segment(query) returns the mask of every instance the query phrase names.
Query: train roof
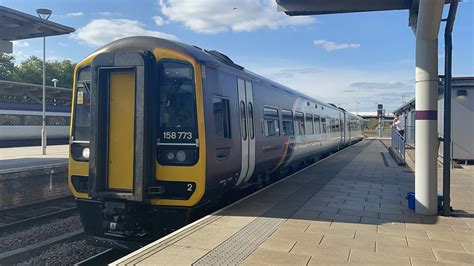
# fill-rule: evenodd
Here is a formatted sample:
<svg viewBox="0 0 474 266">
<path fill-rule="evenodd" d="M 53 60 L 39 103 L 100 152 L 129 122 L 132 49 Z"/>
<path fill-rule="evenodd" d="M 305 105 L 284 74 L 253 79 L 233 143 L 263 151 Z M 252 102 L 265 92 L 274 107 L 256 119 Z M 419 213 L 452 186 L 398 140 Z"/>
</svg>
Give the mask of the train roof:
<svg viewBox="0 0 474 266">
<path fill-rule="evenodd" d="M 132 49 L 139 50 L 148 50 L 152 51 L 155 48 L 160 47 L 176 51 L 192 57 L 203 63 L 207 62 L 227 69 L 236 72 L 243 72 L 254 79 L 261 82 L 266 83 L 274 87 L 288 92 L 294 94 L 328 108 L 338 110 L 340 109 L 329 104 L 304 94 L 293 89 L 273 81 L 260 75 L 248 70 L 241 66 L 235 63 L 226 55 L 214 50 L 206 50 L 199 47 L 186 44 L 177 41 L 147 36 L 135 36 L 121 39 L 112 42 L 101 47 L 94 52 L 104 52 L 118 50 L 128 50 Z"/>
</svg>

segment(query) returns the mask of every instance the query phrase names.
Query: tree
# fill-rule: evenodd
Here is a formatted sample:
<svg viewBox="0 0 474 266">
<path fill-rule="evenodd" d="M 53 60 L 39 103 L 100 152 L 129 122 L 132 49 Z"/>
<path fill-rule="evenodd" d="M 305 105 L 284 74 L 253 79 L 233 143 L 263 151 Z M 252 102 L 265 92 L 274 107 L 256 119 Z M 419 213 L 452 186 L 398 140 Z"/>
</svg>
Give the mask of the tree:
<svg viewBox="0 0 474 266">
<path fill-rule="evenodd" d="M 21 63 L 20 65 L 16 67 L 17 73 L 17 77 L 18 77 L 17 81 L 28 83 L 37 84 L 42 84 L 42 66 L 43 64 L 41 59 L 35 56 L 31 56 L 31 57 L 22 62 Z"/>
<path fill-rule="evenodd" d="M 14 57 L 10 55 L 4 53 L 0 53 L 0 80 L 16 80 L 16 73 L 14 63 Z"/>
<path fill-rule="evenodd" d="M 58 87 L 72 88 L 73 78 L 73 74 L 75 65 L 69 60 L 65 60 L 61 61 L 46 61 L 46 86 L 54 86 L 52 79 L 58 79 L 59 81 L 57 84 Z M 31 56 L 31 57 L 21 63 L 20 65 L 16 66 L 16 81 L 25 82 L 25 83 L 42 84 L 43 77 L 42 72 L 43 63 L 41 59 L 35 56 Z"/>
</svg>

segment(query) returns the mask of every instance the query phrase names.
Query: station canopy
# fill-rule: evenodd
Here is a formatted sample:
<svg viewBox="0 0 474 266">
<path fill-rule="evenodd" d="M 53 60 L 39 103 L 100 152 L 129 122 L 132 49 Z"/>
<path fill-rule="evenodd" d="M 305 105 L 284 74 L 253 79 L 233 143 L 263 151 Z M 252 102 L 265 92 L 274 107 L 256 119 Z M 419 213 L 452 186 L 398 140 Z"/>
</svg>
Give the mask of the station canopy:
<svg viewBox="0 0 474 266">
<path fill-rule="evenodd" d="M 75 29 L 54 22 L 48 21 L 32 15 L 8 8 L 4 6 L 0 6 L 0 52 L 12 53 L 12 45 L 11 41 L 34 38 L 61 35 L 70 33 L 75 31 Z"/>
<path fill-rule="evenodd" d="M 67 34 L 75 31 L 73 28 L 49 21 L 44 20 L 38 17 L 2 6 L 0 6 L 0 39 L 9 41 L 33 38 Z"/>
<path fill-rule="evenodd" d="M 419 0 L 276 0 L 279 10 L 284 12 L 288 15 L 292 16 L 305 15 L 311 15 L 332 14 L 341 13 L 360 12 L 373 11 L 396 10 L 402 10 L 406 9 L 411 10 L 417 10 L 419 2 Z M 446 4 L 451 1 L 445 0 Z"/>
<path fill-rule="evenodd" d="M 20 103 L 27 104 L 42 104 L 42 85 L 0 80 L 0 103 L 7 103 L 16 104 Z M 47 94 L 46 101 L 47 104 L 53 104 L 63 106 L 70 106 L 71 102 L 72 94 L 72 89 L 59 87 L 45 86 Z"/>
</svg>

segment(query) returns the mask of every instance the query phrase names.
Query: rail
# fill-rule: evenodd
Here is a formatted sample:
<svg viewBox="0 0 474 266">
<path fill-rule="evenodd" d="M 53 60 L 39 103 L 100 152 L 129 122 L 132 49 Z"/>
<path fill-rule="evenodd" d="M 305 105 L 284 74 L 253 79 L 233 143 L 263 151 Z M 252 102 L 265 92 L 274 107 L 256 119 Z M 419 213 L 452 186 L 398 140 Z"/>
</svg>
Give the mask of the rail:
<svg viewBox="0 0 474 266">
<path fill-rule="evenodd" d="M 400 133 L 397 129 L 393 128 L 392 130 L 391 139 L 391 144 L 392 150 L 396 151 L 400 157 L 403 161 L 404 164 L 405 162 L 405 146 L 406 142 L 405 141 L 405 137 L 402 135 Z"/>
</svg>

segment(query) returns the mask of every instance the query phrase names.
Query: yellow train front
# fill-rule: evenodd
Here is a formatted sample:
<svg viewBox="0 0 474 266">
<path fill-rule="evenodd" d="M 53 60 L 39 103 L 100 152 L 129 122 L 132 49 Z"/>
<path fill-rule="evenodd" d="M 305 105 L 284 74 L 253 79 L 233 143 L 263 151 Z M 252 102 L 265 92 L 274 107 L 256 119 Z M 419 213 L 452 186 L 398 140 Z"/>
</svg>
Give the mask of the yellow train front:
<svg viewBox="0 0 474 266">
<path fill-rule="evenodd" d="M 165 232 L 179 228 L 205 212 L 229 192 L 255 184 L 263 185 L 300 168 L 334 151 L 358 141 L 361 137 L 360 118 L 332 105 L 324 103 L 257 75 L 236 64 L 223 54 L 172 41 L 149 37 L 131 37 L 113 42 L 99 49 L 77 65 L 75 75 L 70 144 L 69 173 L 69 185 L 76 199 L 85 231 L 97 240 L 116 247 L 135 248 L 154 240 Z"/>
<path fill-rule="evenodd" d="M 175 229 L 190 220 L 190 207 L 198 208 L 205 191 L 206 142 L 198 140 L 205 138 L 203 119 L 201 67 L 193 56 L 180 47 L 169 48 L 170 42 L 153 38 L 136 37 L 115 42 L 101 48 L 78 64 L 75 73 L 73 116 L 71 128 L 69 167 L 69 185 L 76 199 L 85 231 L 97 239 L 109 242 L 116 246 L 130 247 L 139 246 L 156 238 L 165 229 Z"/>
</svg>

